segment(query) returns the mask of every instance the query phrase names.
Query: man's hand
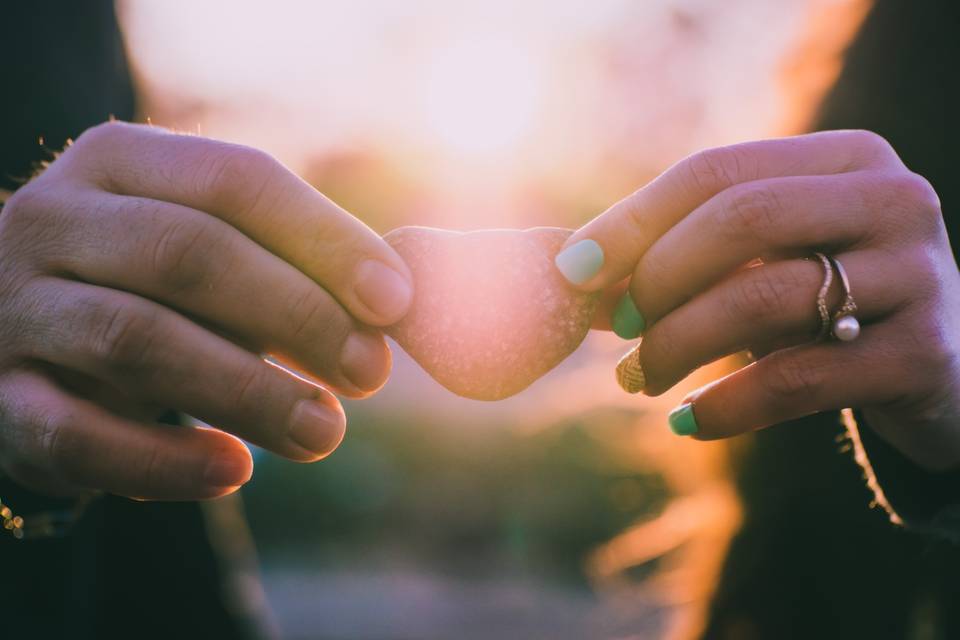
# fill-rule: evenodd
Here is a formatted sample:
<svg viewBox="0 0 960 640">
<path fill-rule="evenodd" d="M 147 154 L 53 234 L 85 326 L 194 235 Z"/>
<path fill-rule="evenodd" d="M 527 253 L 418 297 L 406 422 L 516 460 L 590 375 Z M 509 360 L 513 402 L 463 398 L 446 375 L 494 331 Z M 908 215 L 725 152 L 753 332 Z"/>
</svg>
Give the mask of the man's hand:
<svg viewBox="0 0 960 640">
<path fill-rule="evenodd" d="M 411 277 L 402 259 L 373 232 L 261 151 L 145 126 L 109 122 L 86 132 L 39 177 L 15 193 L 0 213 L 0 468 L 20 482 L 51 493 L 94 488 L 133 497 L 160 499 L 199 499 L 224 495 L 250 479 L 250 455 L 236 435 L 293 460 L 312 461 L 329 454 L 341 441 L 346 419 L 334 394 L 261 359 L 266 353 L 343 394 L 359 398 L 381 387 L 390 370 L 390 353 L 377 327 L 392 324 L 404 315 L 412 297 Z M 219 429 L 177 428 L 155 424 L 158 406 L 183 411 Z"/>
</svg>

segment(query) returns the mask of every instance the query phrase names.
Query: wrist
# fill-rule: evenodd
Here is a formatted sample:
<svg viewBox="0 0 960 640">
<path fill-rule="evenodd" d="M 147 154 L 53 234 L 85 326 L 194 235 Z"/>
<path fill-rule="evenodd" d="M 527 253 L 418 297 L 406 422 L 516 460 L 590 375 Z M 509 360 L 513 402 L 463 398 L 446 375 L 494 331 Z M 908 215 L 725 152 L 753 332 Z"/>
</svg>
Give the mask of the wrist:
<svg viewBox="0 0 960 640">
<path fill-rule="evenodd" d="M 861 414 L 868 426 L 878 437 L 897 450 L 906 458 L 929 473 L 938 473 L 960 471 L 960 410 L 942 406 L 933 410 L 897 411 L 888 411 L 871 408 L 862 410 Z"/>
</svg>

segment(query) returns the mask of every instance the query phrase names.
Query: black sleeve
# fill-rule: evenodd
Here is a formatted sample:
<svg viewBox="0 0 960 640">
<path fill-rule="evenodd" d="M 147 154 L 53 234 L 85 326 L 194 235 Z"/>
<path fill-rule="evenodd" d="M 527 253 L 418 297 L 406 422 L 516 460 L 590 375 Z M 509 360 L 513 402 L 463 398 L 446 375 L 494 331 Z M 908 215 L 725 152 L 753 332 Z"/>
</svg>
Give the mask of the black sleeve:
<svg viewBox="0 0 960 640">
<path fill-rule="evenodd" d="M 3 31 L 0 41 L 0 84 L 3 88 L 0 103 L 0 189 L 15 190 L 33 171 L 37 162 L 49 159 L 49 150 L 59 151 L 68 139 L 76 137 L 86 129 L 112 117 L 128 120 L 134 117 L 135 100 L 122 38 L 116 19 L 112 0 L 88 0 L 84 2 L 36 0 L 4 3 L 2 17 Z"/>
<path fill-rule="evenodd" d="M 887 510 L 893 521 L 919 532 L 924 532 L 960 543 L 960 471 L 939 473 L 927 471 L 914 463 L 877 435 L 872 430 L 859 412 L 847 413 L 845 417 L 857 460 L 863 468 L 877 502 Z"/>
<path fill-rule="evenodd" d="M 960 248 L 960 181 L 954 153 L 960 143 L 960 127 L 956 127 L 955 97 L 960 80 L 954 66 L 960 55 L 960 40 L 955 33 L 960 15 L 960 4 L 950 0 L 877 0 L 845 57 L 843 71 L 824 101 L 817 118 L 816 129 L 862 128 L 877 132 L 889 141 L 909 168 L 927 178 L 939 194 L 946 224 L 955 252 Z M 892 519 L 914 529 L 928 530 L 960 541 L 960 479 L 957 474 L 934 474 L 922 470 L 877 436 L 861 418 L 846 412 L 847 428 L 878 503 L 886 508 Z"/>
<path fill-rule="evenodd" d="M 956 33 L 960 18 L 960 3 L 950 0 L 877 0 L 845 56 L 843 70 L 835 85 L 826 97 L 816 118 L 815 129 L 868 129 L 886 137 L 909 168 L 928 179 L 939 194 L 948 232 L 952 238 L 955 255 L 960 248 L 960 172 L 956 160 L 956 149 L 960 148 L 960 129 L 957 125 L 957 99 L 960 77 L 956 70 L 956 61 L 960 59 L 960 39 Z"/>
</svg>

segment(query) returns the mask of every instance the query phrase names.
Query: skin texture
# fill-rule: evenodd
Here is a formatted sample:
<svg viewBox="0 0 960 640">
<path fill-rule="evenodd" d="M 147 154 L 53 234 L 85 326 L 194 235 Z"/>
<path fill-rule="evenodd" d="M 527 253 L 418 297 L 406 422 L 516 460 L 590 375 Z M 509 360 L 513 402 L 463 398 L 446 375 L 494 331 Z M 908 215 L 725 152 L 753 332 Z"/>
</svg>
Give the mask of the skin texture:
<svg viewBox="0 0 960 640">
<path fill-rule="evenodd" d="M 0 468 L 16 480 L 36 490 L 64 494 L 93 489 L 148 499 L 202 499 L 227 494 L 251 477 L 251 455 L 236 435 L 293 460 L 312 461 L 328 455 L 344 437 L 345 417 L 334 392 L 361 398 L 381 386 L 390 369 L 390 353 L 378 328 L 401 319 L 413 293 L 407 265 L 376 234 L 261 151 L 193 136 L 177 135 L 159 128 L 111 122 L 87 131 L 37 178 L 15 192 L 0 214 Z M 155 424 L 160 408 L 180 410 L 218 428 L 179 428 Z M 305 374 L 300 378 L 262 359 L 264 354 Z"/>
<path fill-rule="evenodd" d="M 566 247 L 589 238 L 601 245 L 606 259 L 596 276 L 579 285 L 585 291 L 610 290 L 629 280 L 629 291 L 646 325 L 639 351 L 648 395 L 662 394 L 699 367 L 727 355 L 748 349 L 757 359 L 754 363 L 689 395 L 699 439 L 723 438 L 821 411 L 850 407 L 862 408 L 872 428 L 914 461 L 934 471 L 958 467 L 960 460 L 960 276 L 950 248 L 937 195 L 927 180 L 907 169 L 885 139 L 866 131 L 834 131 L 707 150 L 686 158 L 570 236 Z M 816 250 L 837 256 L 848 272 L 863 329 L 858 340 L 813 342 L 819 323 L 814 300 L 824 274 L 820 263 L 806 259 Z M 832 310 L 841 302 L 836 281 L 828 296 Z"/>
</svg>

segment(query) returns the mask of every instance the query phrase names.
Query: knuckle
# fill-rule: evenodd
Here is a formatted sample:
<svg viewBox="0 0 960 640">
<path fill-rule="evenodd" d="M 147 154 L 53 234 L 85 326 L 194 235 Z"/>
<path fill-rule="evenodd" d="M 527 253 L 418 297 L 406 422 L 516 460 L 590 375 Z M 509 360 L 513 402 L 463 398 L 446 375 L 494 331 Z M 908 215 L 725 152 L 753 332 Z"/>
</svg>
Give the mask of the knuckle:
<svg viewBox="0 0 960 640">
<path fill-rule="evenodd" d="M 245 411 L 253 410 L 259 415 L 255 417 L 259 422 L 265 408 L 263 399 L 274 395 L 269 393 L 270 381 L 269 377 L 270 373 L 269 366 L 258 362 L 238 369 L 236 373 L 229 395 L 230 402 L 225 406 L 241 408 Z"/>
<path fill-rule="evenodd" d="M 291 337 L 296 343 L 301 344 L 319 342 L 328 343 L 345 339 L 350 326 L 343 314 L 339 313 L 336 303 L 318 287 L 311 287 L 305 292 L 298 293 L 289 307 L 289 313 L 291 325 Z"/>
<path fill-rule="evenodd" d="M 864 129 L 854 129 L 847 132 L 852 138 L 854 143 L 867 155 L 873 157 L 882 156 L 895 155 L 892 145 L 882 136 L 872 131 Z"/>
<path fill-rule="evenodd" d="M 224 272 L 229 271 L 229 256 L 233 253 L 223 246 L 225 235 L 213 224 L 186 222 L 182 221 L 170 221 L 160 232 L 158 238 L 153 246 L 150 268 L 164 290 L 175 293 L 203 288 L 213 288 Z"/>
<path fill-rule="evenodd" d="M 941 219 L 941 205 L 939 197 L 932 185 L 926 178 L 914 172 L 908 171 L 901 174 L 899 178 L 893 183 L 895 193 L 911 211 L 937 220 Z"/>
<path fill-rule="evenodd" d="M 366 236 L 364 231 L 343 223 L 347 220 L 340 212 L 333 211 L 315 215 L 305 215 L 301 221 L 289 221 L 291 233 L 302 239 L 300 244 L 304 256 L 326 256 L 329 265 L 343 265 L 339 268 L 346 270 L 354 268 L 365 258 L 371 255 L 378 255 L 382 247 L 378 246 L 379 240 Z M 270 215 L 269 205 L 275 203 L 262 196 L 260 202 L 260 212 L 265 215 Z M 331 280 L 327 285 L 332 289 L 340 289 L 344 284 Z"/>
<path fill-rule="evenodd" d="M 6 238 L 12 233 L 20 234 L 26 231 L 34 229 L 38 221 L 45 218 L 47 214 L 56 208 L 58 204 L 48 189 L 40 188 L 34 183 L 25 186 L 16 191 L 5 203 L 0 216 L 0 221 L 6 229 L 2 237 Z"/>
<path fill-rule="evenodd" d="M 92 349 L 94 357 L 99 361 L 108 363 L 114 369 L 125 372 L 135 372 L 147 368 L 157 339 L 156 334 L 158 319 L 156 314 L 125 306 L 120 306 L 109 310 L 101 308 L 94 312 L 92 321 L 95 325 L 92 333 L 96 336 Z"/>
<path fill-rule="evenodd" d="M 48 410 L 38 418 L 34 426 L 39 449 L 57 475 L 68 481 L 74 480 L 74 471 L 77 461 L 83 453 L 80 449 L 78 438 L 70 437 L 70 431 L 68 427 L 71 417 L 68 412 L 55 410 Z"/>
<path fill-rule="evenodd" d="M 198 173 L 197 189 L 202 193 L 211 196 L 233 215 L 242 215 L 246 212 L 255 209 L 264 197 L 275 171 L 281 165 L 266 152 L 246 146 L 223 144 L 215 144 L 202 163 L 202 168 Z"/>
<path fill-rule="evenodd" d="M 2 219 L 8 220 L 11 216 L 15 217 L 20 215 L 24 212 L 43 209 L 42 202 L 43 190 L 35 188 L 33 184 L 27 184 L 16 191 L 5 201 L 3 209 Z"/>
<path fill-rule="evenodd" d="M 163 486 L 168 483 L 169 471 L 164 463 L 160 447 L 156 444 L 150 444 L 137 457 L 136 464 L 132 466 L 134 476 L 132 489 L 135 493 L 134 498 L 149 494 L 153 488 Z"/>
<path fill-rule="evenodd" d="M 926 235 L 942 233 L 942 217 L 940 200 L 932 185 L 922 176 L 907 170 L 879 173 L 865 185 L 862 196 L 864 204 L 867 208 L 878 213 L 880 219 L 888 231 L 897 234 L 921 232 Z"/>
<path fill-rule="evenodd" d="M 772 274 L 770 268 L 760 267 L 750 270 L 732 289 L 731 294 L 725 298 L 725 310 L 727 317 L 740 323 L 749 318 L 761 322 L 770 319 L 782 319 L 788 311 L 790 297 L 794 287 L 789 279 Z"/>
<path fill-rule="evenodd" d="M 745 235 L 760 239 L 769 237 L 776 232 L 781 207 L 775 192 L 770 187 L 751 184 L 735 188 L 720 209 L 718 227 L 725 233 L 736 238 Z"/>
<path fill-rule="evenodd" d="M 718 193 L 738 183 L 750 179 L 751 171 L 748 155 L 744 150 L 734 146 L 712 148 L 698 152 L 688 157 L 686 161 L 687 176 L 693 186 L 702 193 L 713 194 Z"/>
<path fill-rule="evenodd" d="M 911 252 L 911 255 L 898 257 L 905 273 L 909 273 L 912 284 L 912 296 L 913 300 L 928 304 L 937 300 L 941 297 L 944 278 L 944 265 L 937 253 L 926 251 Z"/>
<path fill-rule="evenodd" d="M 84 227 L 93 207 L 97 206 L 95 201 L 50 182 L 30 183 L 16 192 L 5 205 L 0 216 L 0 262 L 6 267 L 13 261 L 35 272 L 59 271 L 68 262 L 78 259 L 84 252 Z"/>
<path fill-rule="evenodd" d="M 120 137 L 125 135 L 132 129 L 138 127 L 136 125 L 115 120 L 110 120 L 89 128 L 82 133 L 77 139 L 73 145 L 77 147 L 83 146 L 96 147 L 114 144 Z"/>
<path fill-rule="evenodd" d="M 636 197 L 638 192 L 636 192 L 627 198 L 619 205 L 622 209 L 625 218 L 630 227 L 636 230 L 644 230 L 649 226 L 650 218 L 650 213 L 649 209 L 639 205 L 643 198 Z"/>
<path fill-rule="evenodd" d="M 797 358 L 779 357 L 775 354 L 768 357 L 769 365 L 766 369 L 765 375 L 761 378 L 768 394 L 777 401 L 789 401 L 799 398 L 805 398 L 817 395 L 823 387 L 824 377 L 823 370 Z"/>
<path fill-rule="evenodd" d="M 957 370 L 957 365 L 960 355 L 953 345 L 955 338 L 943 324 L 930 320 L 929 314 L 923 313 L 908 333 L 907 340 L 900 339 L 896 344 L 901 347 L 898 351 L 900 370 L 913 371 L 917 374 L 911 378 L 927 383 L 933 379 L 941 379 L 950 372 Z"/>
</svg>

